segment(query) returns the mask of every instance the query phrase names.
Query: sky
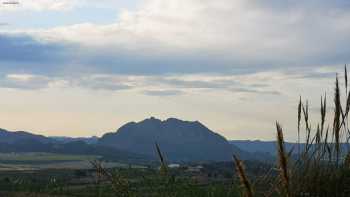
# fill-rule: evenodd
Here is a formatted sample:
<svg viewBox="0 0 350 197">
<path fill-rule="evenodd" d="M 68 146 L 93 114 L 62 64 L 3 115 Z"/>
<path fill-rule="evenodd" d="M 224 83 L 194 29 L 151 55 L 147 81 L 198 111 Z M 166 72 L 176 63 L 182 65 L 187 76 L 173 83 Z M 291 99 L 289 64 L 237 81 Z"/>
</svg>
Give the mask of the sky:
<svg viewBox="0 0 350 197">
<path fill-rule="evenodd" d="M 162 119 L 173 117 L 186 120 L 199 121 L 229 139 L 255 139 L 270 140 L 275 138 L 275 122 L 279 121 L 284 127 L 286 139 L 296 140 L 297 105 L 299 98 L 308 99 L 311 107 L 311 120 L 319 120 L 319 98 L 327 92 L 330 115 L 334 81 L 337 72 L 341 73 L 345 64 L 350 63 L 350 2 L 343 0 L 328 1 L 324 0 L 295 1 L 259 0 L 99 0 L 17 0 L 18 4 L 7 4 L 5 0 L 0 1 L 0 127 L 11 130 L 24 130 L 51 136 L 100 136 L 107 132 L 114 131 L 129 121 L 139 121 L 152 116 Z"/>
</svg>

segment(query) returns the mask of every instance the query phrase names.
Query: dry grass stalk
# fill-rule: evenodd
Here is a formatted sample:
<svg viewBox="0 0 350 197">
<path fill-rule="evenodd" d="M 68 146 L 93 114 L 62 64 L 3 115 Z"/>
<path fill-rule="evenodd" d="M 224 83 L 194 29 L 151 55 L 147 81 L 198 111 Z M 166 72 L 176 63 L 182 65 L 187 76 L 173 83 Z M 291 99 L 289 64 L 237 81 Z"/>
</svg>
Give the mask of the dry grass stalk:
<svg viewBox="0 0 350 197">
<path fill-rule="evenodd" d="M 326 93 L 323 99 L 321 96 L 321 133 L 323 133 L 324 127 L 326 116 L 327 109 L 326 98 Z"/>
<path fill-rule="evenodd" d="M 99 161 L 92 161 L 91 164 L 96 171 L 99 181 L 98 185 L 99 184 L 100 184 L 104 177 L 109 183 L 110 181 L 113 190 L 115 194 L 118 194 L 118 196 L 125 197 L 130 196 L 129 183 L 127 180 L 117 175 L 115 175 L 111 173 L 105 168 L 103 167 L 101 162 Z"/>
<path fill-rule="evenodd" d="M 287 156 L 285 152 L 284 143 L 283 133 L 282 128 L 278 122 L 276 123 L 277 133 L 277 141 L 278 155 L 278 159 L 280 171 L 280 175 L 281 181 L 283 184 L 285 192 L 287 197 L 290 197 L 289 179 L 288 168 L 288 161 Z"/>
<path fill-rule="evenodd" d="M 331 162 L 332 158 L 332 153 L 331 148 L 328 142 L 329 134 L 329 126 L 326 131 L 326 133 L 324 139 L 324 144 L 323 151 L 324 155 L 326 152 L 328 156 L 328 161 Z"/>
<path fill-rule="evenodd" d="M 347 67 L 346 63 L 344 69 L 345 77 L 345 81 L 346 93 L 348 89 L 348 80 L 347 71 Z"/>
<path fill-rule="evenodd" d="M 298 107 L 298 152 L 300 155 L 300 130 L 301 120 L 301 116 L 302 104 L 301 95 L 300 97 Z"/>
<path fill-rule="evenodd" d="M 341 130 L 340 117 L 342 112 L 341 108 L 340 93 L 339 85 L 338 76 L 336 78 L 335 89 L 335 93 L 334 100 L 335 108 L 333 126 L 333 131 L 335 142 L 336 160 L 338 164 L 340 149 L 340 128 Z"/>
<path fill-rule="evenodd" d="M 159 146 L 157 142 L 155 144 L 158 156 L 161 164 L 160 169 L 160 174 L 162 175 L 166 175 L 164 176 L 168 175 L 168 168 L 164 158 L 161 151 Z"/>
<path fill-rule="evenodd" d="M 236 170 L 239 176 L 240 180 L 241 183 L 245 190 L 244 195 L 246 197 L 253 197 L 253 192 L 252 187 L 249 180 L 248 179 L 245 172 L 244 166 L 242 161 L 238 159 L 234 154 L 233 157 L 233 158 L 235 162 L 236 166 Z"/>
<path fill-rule="evenodd" d="M 307 153 L 311 145 L 310 143 L 311 131 L 311 127 L 309 121 L 309 105 L 307 100 L 305 105 L 302 105 L 302 109 L 304 117 L 306 132 L 306 141 L 304 153 L 304 156 L 307 156 Z"/>
<path fill-rule="evenodd" d="M 308 102 L 307 100 L 305 105 L 302 105 L 302 109 L 304 117 L 306 129 L 308 131 L 310 130 L 309 121 L 309 107 Z"/>
</svg>

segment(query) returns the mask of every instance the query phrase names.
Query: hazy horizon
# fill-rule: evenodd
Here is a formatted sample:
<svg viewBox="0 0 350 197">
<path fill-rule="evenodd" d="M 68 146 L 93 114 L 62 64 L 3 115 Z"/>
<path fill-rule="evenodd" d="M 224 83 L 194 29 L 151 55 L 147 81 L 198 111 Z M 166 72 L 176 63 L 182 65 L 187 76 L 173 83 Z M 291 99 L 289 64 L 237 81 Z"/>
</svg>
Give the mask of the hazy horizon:
<svg viewBox="0 0 350 197">
<path fill-rule="evenodd" d="M 227 0 L 218 1 L 182 0 L 175 1 L 165 0 L 103 0 L 99 1 L 79 0 L 18 0 L 18 4 L 7 4 L 0 0 L 0 128 L 11 130 L 22 130 L 50 136 L 100 136 L 106 132 L 114 131 L 127 122 L 139 121 L 152 116 L 162 119 L 173 117 L 185 120 L 198 120 L 212 130 L 230 139 L 253 139 L 271 140 L 275 138 L 275 120 L 279 121 L 284 126 L 286 139 L 293 142 L 296 138 L 297 120 L 297 106 L 300 96 L 311 104 L 311 119 L 318 121 L 320 97 L 326 92 L 328 96 L 328 111 L 332 113 L 332 100 L 334 81 L 337 72 L 342 75 L 345 64 L 350 62 L 350 22 L 350 2 L 344 0 L 299 2 L 295 1 Z"/>
<path fill-rule="evenodd" d="M 22 129 L 12 130 L 5 128 L 0 128 L 11 132 L 15 132 L 22 131 L 29 132 L 33 134 L 43 135 L 47 137 L 67 137 L 78 138 L 83 137 L 81 138 L 98 137 L 102 137 L 104 134 L 112 132 L 117 132 L 118 129 L 125 124 L 132 122 L 140 122 L 146 119 L 153 118 L 159 119 L 156 117 L 149 117 L 142 120 L 137 121 L 133 121 L 125 122 L 124 124 L 120 125 L 116 128 L 111 130 L 101 132 L 97 132 L 101 134 L 97 135 L 82 135 L 84 136 L 76 135 L 53 135 L 47 135 L 47 133 L 54 133 L 56 132 L 44 131 L 35 131 Z M 253 140 L 269 141 L 273 141 L 276 139 L 261 139 L 255 138 L 257 139 L 251 138 L 252 139 L 247 139 L 241 138 L 243 139 L 237 138 L 232 139 L 225 136 L 224 137 L 228 140 L 250 140 L 255 141 Z M 211 130 L 216 133 L 219 133 L 221 136 L 222 134 L 221 133 L 213 128 L 208 128 Z M 199 120 L 183 120 L 186 121 L 192 121 L 190 122 L 198 121 L 205 125 L 206 126 L 204 123 Z M 161 121 L 165 121 L 167 119 L 160 119 Z M 176 118 L 174 117 L 168 117 L 171 118 Z"/>
</svg>

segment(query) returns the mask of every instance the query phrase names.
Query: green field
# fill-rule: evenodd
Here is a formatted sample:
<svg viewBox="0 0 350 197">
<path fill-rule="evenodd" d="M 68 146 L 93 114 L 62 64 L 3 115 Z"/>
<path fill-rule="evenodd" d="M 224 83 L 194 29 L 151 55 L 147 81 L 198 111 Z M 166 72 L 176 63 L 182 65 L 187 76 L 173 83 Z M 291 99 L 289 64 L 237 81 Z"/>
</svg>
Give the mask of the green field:
<svg viewBox="0 0 350 197">
<path fill-rule="evenodd" d="M 135 197 L 141 196 L 168 197 L 184 197 L 182 196 L 192 197 L 207 196 L 208 193 L 219 194 L 214 196 L 223 197 L 233 197 L 237 196 L 236 184 L 232 184 L 233 171 L 232 166 L 230 162 L 229 175 L 224 177 L 220 170 L 210 174 L 214 175 L 208 178 L 206 168 L 201 172 L 189 172 L 185 169 L 171 169 L 169 172 L 171 176 L 160 176 L 158 168 L 115 168 L 105 169 L 112 175 L 112 179 L 98 173 L 96 168 L 86 169 L 44 169 L 40 170 L 4 171 L 0 171 L 0 196 L 10 196 L 19 197 L 23 195 L 50 197 L 56 196 L 85 197 L 112 197 L 116 196 Z M 125 192 L 131 192 L 126 195 Z M 210 169 L 215 167 L 213 165 Z"/>
<path fill-rule="evenodd" d="M 0 153 L 0 171 L 23 171 L 32 170 L 55 169 L 89 169 L 92 167 L 90 162 L 101 158 L 100 156 L 88 155 L 69 155 L 65 154 L 43 153 Z M 128 167 L 128 164 L 123 164 L 116 162 L 106 162 L 104 165 L 107 167 Z"/>
<path fill-rule="evenodd" d="M 69 155 L 65 154 L 45 153 L 0 153 L 0 162 L 3 161 L 18 161 L 27 162 L 38 161 L 42 162 L 49 161 L 57 162 L 64 161 L 76 161 L 95 160 L 101 157 L 100 156 L 88 155 Z"/>
</svg>

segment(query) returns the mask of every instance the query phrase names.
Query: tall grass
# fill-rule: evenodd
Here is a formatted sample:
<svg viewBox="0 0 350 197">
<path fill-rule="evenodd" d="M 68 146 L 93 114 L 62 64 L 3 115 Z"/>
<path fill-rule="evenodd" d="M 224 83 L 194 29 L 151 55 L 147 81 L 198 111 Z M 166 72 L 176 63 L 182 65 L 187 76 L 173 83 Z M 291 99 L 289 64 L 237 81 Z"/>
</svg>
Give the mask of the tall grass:
<svg viewBox="0 0 350 197">
<path fill-rule="evenodd" d="M 350 93 L 348 89 L 348 75 L 346 65 L 344 71 L 344 97 L 342 97 L 341 87 L 338 76 L 336 76 L 334 92 L 334 111 L 332 119 L 332 126 L 327 125 L 327 112 L 326 95 L 321 97 L 320 122 L 313 127 L 310 122 L 308 101 L 303 102 L 300 96 L 297 111 L 297 123 L 298 151 L 294 155 L 292 149 L 288 155 L 284 145 L 283 130 L 279 123 L 276 124 L 277 134 L 277 139 L 276 143 L 277 149 L 277 175 L 268 180 L 270 188 L 258 187 L 264 191 L 257 191 L 258 194 L 264 193 L 270 196 L 283 196 L 287 197 L 296 196 L 350 196 L 350 156 L 349 147 L 350 131 L 348 127 L 348 117 L 350 109 Z M 303 124 L 305 127 L 305 142 L 301 143 L 300 138 Z M 245 171 L 238 174 L 245 174 Z M 345 101 L 344 105 L 341 101 Z M 303 151 L 300 150 L 303 146 Z"/>
<path fill-rule="evenodd" d="M 90 163 L 92 164 L 92 165 L 96 171 L 96 187 L 97 185 L 96 197 L 98 197 L 102 196 L 101 187 L 103 183 L 107 181 L 111 186 L 113 191 L 117 196 L 122 197 L 130 197 L 134 196 L 131 192 L 129 180 L 121 176 L 116 171 L 112 171 L 112 172 L 102 166 L 102 163 L 99 161 L 95 161 Z"/>
<path fill-rule="evenodd" d="M 277 133 L 277 139 L 278 159 L 278 165 L 280 172 L 280 178 L 283 185 L 283 190 L 282 192 L 288 197 L 290 197 L 289 179 L 288 166 L 288 161 L 284 146 L 284 140 L 282 128 L 279 123 L 276 123 Z"/>
<path fill-rule="evenodd" d="M 233 159 L 234 159 L 236 165 L 236 169 L 237 173 L 239 176 L 241 184 L 244 189 L 243 196 L 246 197 L 253 197 L 253 192 L 251 184 L 246 175 L 243 163 L 241 160 L 239 160 L 237 156 L 233 155 Z"/>
<path fill-rule="evenodd" d="M 160 174 L 164 176 L 167 176 L 168 174 L 168 167 L 164 157 L 157 142 L 156 141 L 155 145 L 158 157 L 160 161 Z"/>
</svg>

